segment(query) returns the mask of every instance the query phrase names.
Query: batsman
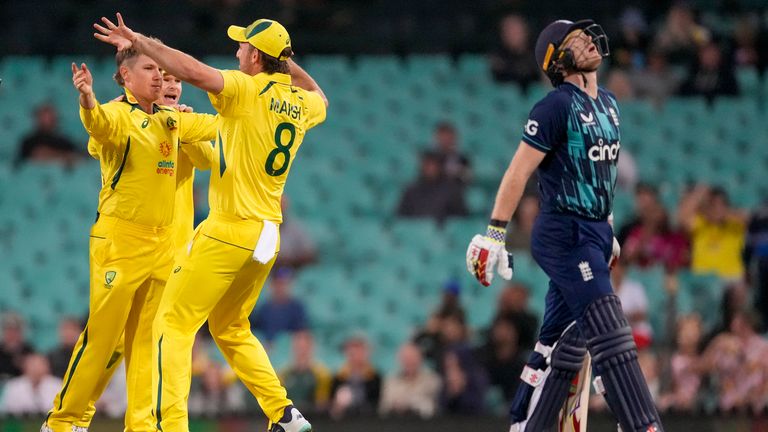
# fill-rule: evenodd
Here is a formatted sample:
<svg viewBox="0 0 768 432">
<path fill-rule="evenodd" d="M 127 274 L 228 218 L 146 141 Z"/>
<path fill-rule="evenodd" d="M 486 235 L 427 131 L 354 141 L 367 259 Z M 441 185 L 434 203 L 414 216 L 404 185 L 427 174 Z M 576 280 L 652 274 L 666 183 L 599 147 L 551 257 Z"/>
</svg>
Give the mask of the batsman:
<svg viewBox="0 0 768 432">
<path fill-rule="evenodd" d="M 562 428 L 575 408 L 586 409 L 585 404 L 569 404 L 571 412 L 559 413 L 569 397 L 574 379 L 578 378 L 588 352 L 591 356 L 594 388 L 605 397 L 623 432 L 661 432 L 663 428 L 637 360 L 637 350 L 626 318 L 610 283 L 610 263 L 620 254 L 610 221 L 620 148 L 619 111 L 615 97 L 597 85 L 597 71 L 604 57 L 609 55 L 608 39 L 602 28 L 591 20 L 573 22 L 560 19 L 548 25 L 539 35 L 535 50 L 537 65 L 548 77 L 555 88 L 533 107 L 517 150 L 501 182 L 486 234 L 473 237 L 467 252 L 467 268 L 484 285 L 490 285 L 495 271 L 508 280 L 513 274 L 512 261 L 504 247 L 506 226 L 517 207 L 527 180 L 537 170 L 541 210 L 532 231 L 531 250 L 534 259 L 550 278 L 543 321 L 538 341 L 521 376 L 522 381 L 511 407 L 511 432 L 542 432 Z"/>
</svg>

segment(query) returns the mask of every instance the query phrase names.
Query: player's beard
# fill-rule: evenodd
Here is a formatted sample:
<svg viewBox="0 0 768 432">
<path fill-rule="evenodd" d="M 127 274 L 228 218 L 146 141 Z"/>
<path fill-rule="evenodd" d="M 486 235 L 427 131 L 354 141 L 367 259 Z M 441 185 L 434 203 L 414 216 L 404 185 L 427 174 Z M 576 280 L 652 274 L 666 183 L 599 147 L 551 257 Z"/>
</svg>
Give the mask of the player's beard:
<svg viewBox="0 0 768 432">
<path fill-rule="evenodd" d="M 576 59 L 577 70 L 581 72 L 596 72 L 601 64 L 602 62 L 602 56 L 598 55 L 594 57 L 589 57 L 589 52 L 585 47 L 579 54 Z"/>
</svg>

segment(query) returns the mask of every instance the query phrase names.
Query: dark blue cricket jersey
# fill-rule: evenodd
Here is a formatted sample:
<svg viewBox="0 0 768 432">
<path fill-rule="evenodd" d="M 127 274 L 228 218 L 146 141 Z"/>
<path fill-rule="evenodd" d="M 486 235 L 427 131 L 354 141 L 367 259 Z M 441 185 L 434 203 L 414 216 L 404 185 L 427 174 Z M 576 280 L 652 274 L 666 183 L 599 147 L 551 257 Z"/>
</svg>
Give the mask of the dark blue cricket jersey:
<svg viewBox="0 0 768 432">
<path fill-rule="evenodd" d="M 537 170 L 542 212 L 573 214 L 590 219 L 605 220 L 612 210 L 617 173 L 617 164 L 620 146 L 619 113 L 615 97 L 606 90 L 599 88 L 597 98 L 593 99 L 575 85 L 566 82 L 560 85 L 534 106 L 524 129 L 523 141 L 535 148 L 547 154 Z"/>
</svg>

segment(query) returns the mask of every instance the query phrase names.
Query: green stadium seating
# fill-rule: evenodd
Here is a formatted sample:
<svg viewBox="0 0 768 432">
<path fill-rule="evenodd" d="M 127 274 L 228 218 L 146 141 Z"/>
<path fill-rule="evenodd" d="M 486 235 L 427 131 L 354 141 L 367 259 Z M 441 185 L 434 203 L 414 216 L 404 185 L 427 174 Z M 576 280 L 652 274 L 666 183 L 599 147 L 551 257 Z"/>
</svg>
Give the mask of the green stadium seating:
<svg viewBox="0 0 768 432">
<path fill-rule="evenodd" d="M 327 92 L 332 108 L 325 123 L 308 134 L 285 189 L 292 201 L 290 215 L 301 220 L 318 247 L 320 262 L 298 273 L 294 291 L 307 302 L 320 358 L 333 368 L 343 361 L 339 347 L 352 329 L 364 330 L 374 344 L 377 364 L 387 370 L 394 368 L 396 348 L 424 322 L 439 302 L 445 280 L 454 278 L 460 283 L 470 325 L 476 328 L 488 327 L 502 281 L 497 278 L 492 287 L 480 287 L 463 267 L 467 241 L 484 229 L 497 186 L 515 149 L 531 105 L 551 89 L 548 85 L 535 84 L 524 93 L 516 84 L 494 84 L 484 55 L 462 55 L 455 59 L 442 55 L 398 57 L 365 55 L 355 58 L 340 56 L 308 56 L 299 60 Z M 84 147 L 87 137 L 79 120 L 76 93 L 70 86 L 69 63 L 86 61 L 94 74 L 99 100 L 106 101 L 120 93 L 112 79 L 114 60 L 110 57 L 64 56 L 51 59 L 11 56 L 0 60 L 0 75 L 6 81 L 0 91 L 0 187 L 0 245 L 6 252 L 0 263 L 0 311 L 20 310 L 29 321 L 32 337 L 42 348 L 55 344 L 57 320 L 62 316 L 87 312 L 88 286 L 88 229 L 93 222 L 101 179 L 98 164 L 90 158 L 69 171 L 49 165 L 30 164 L 15 169 L 12 164 L 21 138 L 33 129 L 31 110 L 41 102 L 52 101 L 59 110 L 62 131 Z M 768 125 L 764 100 L 768 93 L 768 81 L 750 69 L 740 69 L 737 76 L 745 96 L 718 100 L 711 107 L 701 98 L 672 98 L 660 109 L 644 101 L 622 102 L 622 147 L 636 158 L 641 178 L 658 185 L 667 208 L 673 208 L 687 184 L 697 180 L 724 185 L 738 205 L 753 206 L 768 196 L 768 188 L 754 177 L 768 168 Z M 440 225 L 428 220 L 397 219 L 396 210 L 403 188 L 417 177 L 420 151 L 431 144 L 433 125 L 445 119 L 458 126 L 463 150 L 471 156 L 475 179 L 464 195 L 471 215 L 466 218 L 451 218 Z M 683 273 L 676 305 L 681 313 L 699 312 L 711 329 L 722 288 L 713 278 Z M 666 333 L 666 297 L 662 268 L 630 272 L 647 287 L 651 324 L 658 336 Z M 541 315 L 549 280 L 526 251 L 515 251 L 515 279 L 530 287 L 532 310 Z M 632 191 L 618 191 L 613 212 L 619 225 L 632 215 Z M 186 85 L 183 99 L 199 112 L 213 112 L 205 93 Z M 272 347 L 275 364 L 286 362 L 290 355 L 290 338 L 279 338 Z M 234 57 L 205 58 L 216 67 L 234 68 Z M 204 187 L 210 175 L 201 172 L 195 182 Z"/>
</svg>

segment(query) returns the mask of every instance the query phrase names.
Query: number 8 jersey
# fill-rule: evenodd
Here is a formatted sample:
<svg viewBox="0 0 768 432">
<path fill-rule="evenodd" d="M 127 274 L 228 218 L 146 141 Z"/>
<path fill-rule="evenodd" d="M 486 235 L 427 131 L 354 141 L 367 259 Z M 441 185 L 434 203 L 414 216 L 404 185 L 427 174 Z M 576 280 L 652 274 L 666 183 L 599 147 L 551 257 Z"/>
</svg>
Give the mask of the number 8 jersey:
<svg viewBox="0 0 768 432">
<path fill-rule="evenodd" d="M 208 94 L 213 106 L 221 114 L 215 145 L 216 156 L 212 168 L 209 193 L 209 203 L 211 211 L 243 219 L 266 220 L 278 223 L 282 222 L 280 201 L 290 168 L 307 131 L 325 120 L 326 106 L 319 94 L 292 86 L 290 75 L 278 73 L 271 74 L 263 73 L 251 76 L 239 71 L 221 71 L 224 81 L 224 88 L 219 95 Z"/>
</svg>

